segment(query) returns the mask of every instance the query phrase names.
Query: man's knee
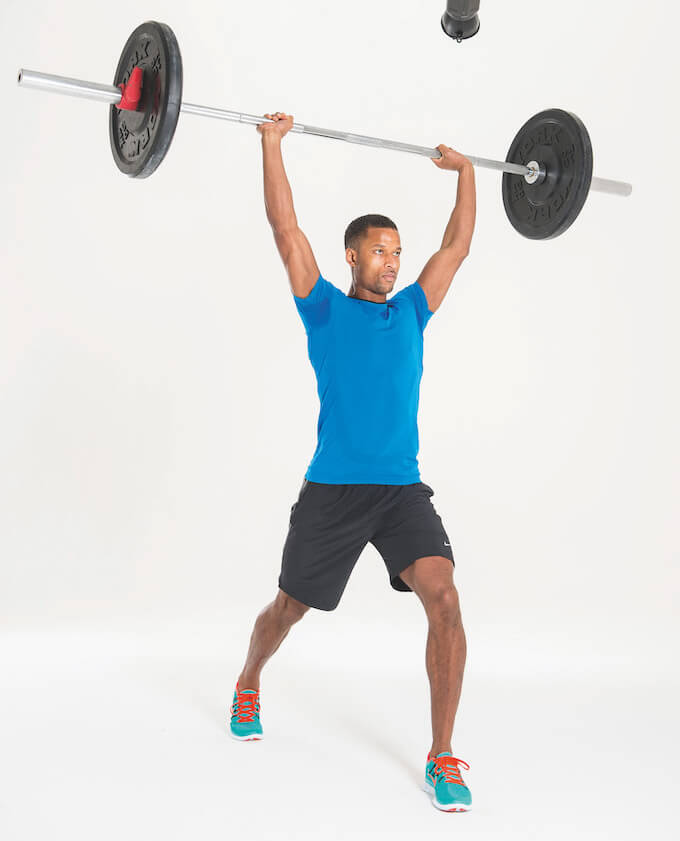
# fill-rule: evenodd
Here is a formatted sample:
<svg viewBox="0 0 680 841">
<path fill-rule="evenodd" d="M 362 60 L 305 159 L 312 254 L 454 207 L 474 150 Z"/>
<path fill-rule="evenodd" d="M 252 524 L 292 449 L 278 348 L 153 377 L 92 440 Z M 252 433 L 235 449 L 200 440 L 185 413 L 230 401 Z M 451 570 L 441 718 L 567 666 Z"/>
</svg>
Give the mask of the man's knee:
<svg viewBox="0 0 680 841">
<path fill-rule="evenodd" d="M 460 606 L 458 594 L 454 584 L 443 585 L 433 589 L 428 595 L 425 604 L 430 614 L 436 618 L 441 618 L 450 621 L 460 621 Z"/>
<path fill-rule="evenodd" d="M 458 592 L 450 576 L 428 576 L 415 577 L 413 588 L 422 602 L 430 620 L 456 624 L 461 621 L 460 605 Z"/>
<path fill-rule="evenodd" d="M 284 618 L 292 623 L 300 620 L 309 609 L 309 606 L 303 603 L 279 589 L 275 601 L 276 608 Z"/>
<path fill-rule="evenodd" d="M 459 612 L 459 599 L 457 590 L 453 582 L 441 581 L 435 581 L 423 582 L 416 582 L 416 592 L 428 612 L 447 613 L 447 614 Z"/>
<path fill-rule="evenodd" d="M 453 566 L 448 558 L 438 556 L 421 557 L 400 573 L 406 583 L 418 596 L 427 608 L 431 606 L 442 610 L 450 610 L 458 607 L 458 594 L 453 581 Z"/>
</svg>

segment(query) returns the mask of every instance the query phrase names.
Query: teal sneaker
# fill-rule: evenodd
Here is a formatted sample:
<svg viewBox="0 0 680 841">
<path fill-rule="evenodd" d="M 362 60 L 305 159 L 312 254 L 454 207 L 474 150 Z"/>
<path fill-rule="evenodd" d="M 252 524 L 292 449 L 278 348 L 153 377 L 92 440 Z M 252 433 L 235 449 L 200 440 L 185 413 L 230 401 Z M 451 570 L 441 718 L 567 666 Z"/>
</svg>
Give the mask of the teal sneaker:
<svg viewBox="0 0 680 841">
<path fill-rule="evenodd" d="M 260 711 L 259 690 L 240 690 L 237 682 L 230 711 L 231 715 L 230 728 L 232 737 L 240 741 L 253 740 L 259 740 L 263 738 L 263 732 L 259 717 Z"/>
<path fill-rule="evenodd" d="M 423 790 L 433 797 L 433 805 L 440 810 L 452 812 L 459 812 L 468 811 L 471 807 L 471 794 L 464 782 L 460 772 L 459 763 L 469 770 L 469 765 L 462 760 L 452 756 L 451 752 L 443 752 L 432 758 L 428 752 Z"/>
</svg>

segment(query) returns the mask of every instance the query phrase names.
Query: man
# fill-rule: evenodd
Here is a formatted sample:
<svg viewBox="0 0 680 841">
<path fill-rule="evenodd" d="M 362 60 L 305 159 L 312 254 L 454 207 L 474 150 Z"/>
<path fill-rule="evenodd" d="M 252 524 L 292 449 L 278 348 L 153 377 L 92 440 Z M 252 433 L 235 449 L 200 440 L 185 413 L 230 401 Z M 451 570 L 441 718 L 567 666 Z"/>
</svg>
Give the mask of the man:
<svg viewBox="0 0 680 841">
<path fill-rule="evenodd" d="M 400 265 L 401 243 L 395 224 L 385 216 L 371 215 L 354 220 L 345 232 L 346 260 L 353 280 L 347 296 L 322 277 L 308 241 L 298 224 L 281 154 L 281 140 L 293 125 L 293 117 L 278 112 L 256 128 L 262 136 L 265 207 L 278 249 L 287 270 L 295 303 L 307 331 L 309 355 L 317 377 L 320 406 L 317 447 L 291 515 L 276 598 L 257 616 L 244 668 L 238 678 L 231 708 L 231 735 L 242 741 L 262 738 L 259 695 L 261 670 L 297 621 L 312 607 L 330 611 L 337 606 L 353 567 L 369 541 L 383 556 L 393 589 L 415 592 L 425 608 L 429 626 L 425 660 L 431 689 L 432 745 L 427 757 L 424 787 L 433 797 L 433 804 L 444 811 L 467 811 L 472 800 L 458 766 L 470 767 L 452 754 L 451 740 L 466 656 L 466 643 L 453 576 L 454 561 L 450 541 L 430 500 L 434 490 L 420 481 L 417 459 L 418 445 L 417 414 L 422 367 L 423 329 L 438 308 L 470 247 L 476 211 L 474 168 L 468 159 L 443 144 L 438 147 L 442 157 L 433 161 L 438 168 L 458 171 L 457 199 L 439 250 L 429 259 L 417 281 L 386 301 L 395 284 Z"/>
</svg>

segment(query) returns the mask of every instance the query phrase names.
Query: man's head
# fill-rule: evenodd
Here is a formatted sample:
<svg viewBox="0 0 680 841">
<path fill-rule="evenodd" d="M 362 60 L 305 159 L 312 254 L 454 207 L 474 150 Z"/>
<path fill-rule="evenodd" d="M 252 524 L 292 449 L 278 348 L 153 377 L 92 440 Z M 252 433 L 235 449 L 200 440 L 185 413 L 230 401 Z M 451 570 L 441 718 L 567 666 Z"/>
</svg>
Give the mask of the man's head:
<svg viewBox="0 0 680 841">
<path fill-rule="evenodd" d="M 346 260 L 350 267 L 352 275 L 352 290 L 355 297 L 366 297 L 370 300 L 374 296 L 384 299 L 386 294 L 393 290 L 400 265 L 401 244 L 396 225 L 388 217 L 377 214 L 369 214 L 353 220 L 348 226 L 345 233 Z"/>
</svg>

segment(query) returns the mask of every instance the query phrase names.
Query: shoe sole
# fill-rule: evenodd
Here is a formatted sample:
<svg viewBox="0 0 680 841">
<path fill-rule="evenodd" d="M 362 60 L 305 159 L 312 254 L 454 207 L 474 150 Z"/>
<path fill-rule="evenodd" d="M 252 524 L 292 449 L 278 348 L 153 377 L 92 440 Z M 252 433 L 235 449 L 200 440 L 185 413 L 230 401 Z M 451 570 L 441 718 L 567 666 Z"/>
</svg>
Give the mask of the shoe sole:
<svg viewBox="0 0 680 841">
<path fill-rule="evenodd" d="M 462 804 L 452 807 L 441 804 L 437 799 L 434 787 L 427 782 L 422 783 L 422 790 L 432 797 L 432 802 L 434 806 L 440 810 L 448 812 L 465 812 L 470 810 L 471 806 Z"/>
<path fill-rule="evenodd" d="M 237 735 L 230 731 L 230 734 L 233 739 L 240 741 L 254 741 L 263 739 L 263 734 L 256 734 L 241 736 Z"/>
</svg>

